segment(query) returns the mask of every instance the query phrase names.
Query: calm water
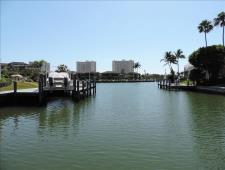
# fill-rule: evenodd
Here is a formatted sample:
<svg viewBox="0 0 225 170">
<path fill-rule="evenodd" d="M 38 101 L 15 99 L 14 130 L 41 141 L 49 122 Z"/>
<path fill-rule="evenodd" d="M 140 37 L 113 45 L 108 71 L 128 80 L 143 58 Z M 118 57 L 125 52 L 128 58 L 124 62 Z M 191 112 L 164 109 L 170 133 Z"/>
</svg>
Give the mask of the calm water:
<svg viewBox="0 0 225 170">
<path fill-rule="evenodd" d="M 3 170 L 13 169 L 17 170 L 64 169 L 92 169 L 100 170 L 119 169 L 123 170 L 142 169 L 155 169 L 159 170 L 164 169 L 183 169 L 225 169 L 225 97 L 223 96 L 186 92 L 172 92 L 159 90 L 155 83 L 132 83 L 128 84 L 98 84 L 97 89 L 97 93 L 95 97 L 91 97 L 75 104 L 70 99 L 57 99 L 50 101 L 46 107 L 38 108 L 0 108 L 0 169 Z"/>
</svg>

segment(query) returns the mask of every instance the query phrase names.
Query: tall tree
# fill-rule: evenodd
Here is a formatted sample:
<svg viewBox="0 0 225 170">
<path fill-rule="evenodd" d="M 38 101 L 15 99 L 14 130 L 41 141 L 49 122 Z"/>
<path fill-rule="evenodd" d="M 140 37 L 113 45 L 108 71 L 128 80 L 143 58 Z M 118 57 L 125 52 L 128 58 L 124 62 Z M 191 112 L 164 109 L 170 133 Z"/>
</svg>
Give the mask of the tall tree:
<svg viewBox="0 0 225 170">
<path fill-rule="evenodd" d="M 209 78 L 209 79 L 212 83 L 216 83 L 217 79 L 218 81 L 220 77 L 225 77 L 225 76 L 223 73 L 223 71 L 225 63 L 225 51 L 223 46 L 221 45 L 212 45 L 214 46 L 210 46 L 206 49 L 207 48 L 200 48 L 192 53 L 189 57 L 189 61 L 195 68 L 200 70 L 205 73 L 208 74 Z"/>
<path fill-rule="evenodd" d="M 69 70 L 67 66 L 63 64 L 62 64 L 58 66 L 57 67 L 56 73 L 57 72 L 68 72 Z"/>
<path fill-rule="evenodd" d="M 168 65 L 171 71 L 172 69 L 172 64 L 177 64 L 177 60 L 175 56 L 173 55 L 171 51 L 167 52 L 166 52 L 163 59 L 160 60 L 160 62 L 164 62 L 164 66 Z"/>
<path fill-rule="evenodd" d="M 207 38 L 206 34 L 210 32 L 213 28 L 213 26 L 211 22 L 212 21 L 204 20 L 199 24 L 198 29 L 200 33 L 204 32 L 205 38 L 206 48 L 207 46 Z"/>
<path fill-rule="evenodd" d="M 142 66 L 141 65 L 139 62 L 136 62 L 134 65 L 134 69 L 136 69 L 137 71 L 138 74 L 138 69 Z"/>
<path fill-rule="evenodd" d="M 223 48 L 224 46 L 224 34 L 225 20 L 225 12 L 222 12 L 218 14 L 218 15 L 214 20 L 214 26 L 221 26 L 223 31 L 222 32 L 222 36 Z"/>
<path fill-rule="evenodd" d="M 184 59 L 185 57 L 182 50 L 180 49 L 178 49 L 175 53 L 174 51 L 174 56 L 177 60 L 178 72 L 178 77 L 179 75 L 179 61 L 180 59 Z"/>
</svg>

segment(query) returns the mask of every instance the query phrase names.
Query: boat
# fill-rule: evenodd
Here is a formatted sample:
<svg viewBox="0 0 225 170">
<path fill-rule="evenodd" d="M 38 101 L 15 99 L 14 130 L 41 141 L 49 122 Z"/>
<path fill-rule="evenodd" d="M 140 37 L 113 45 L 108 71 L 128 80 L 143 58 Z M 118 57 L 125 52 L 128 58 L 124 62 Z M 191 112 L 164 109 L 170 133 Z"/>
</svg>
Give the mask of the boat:
<svg viewBox="0 0 225 170">
<path fill-rule="evenodd" d="M 72 88 L 73 84 L 73 82 L 70 78 L 69 73 L 65 72 L 50 72 L 48 76 L 46 84 L 46 88 L 50 90 L 68 90 Z"/>
</svg>

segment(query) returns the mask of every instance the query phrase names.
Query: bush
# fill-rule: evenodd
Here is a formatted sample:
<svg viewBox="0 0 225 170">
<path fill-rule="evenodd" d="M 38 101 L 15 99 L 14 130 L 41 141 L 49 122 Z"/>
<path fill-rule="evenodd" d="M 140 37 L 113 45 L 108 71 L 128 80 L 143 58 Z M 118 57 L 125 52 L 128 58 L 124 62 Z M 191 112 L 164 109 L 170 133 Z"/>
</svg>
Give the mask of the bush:
<svg viewBox="0 0 225 170">
<path fill-rule="evenodd" d="M 194 69 L 190 71 L 189 78 L 190 80 L 197 83 L 197 85 L 202 84 L 205 82 L 205 74 L 199 69 Z"/>
<path fill-rule="evenodd" d="M 216 83 L 221 79 L 221 75 L 220 74 L 221 70 L 225 69 L 225 50 L 223 46 L 219 45 L 214 45 L 206 48 L 207 47 L 200 48 L 192 53 L 189 57 L 189 62 L 198 70 L 194 70 L 192 74 L 197 74 L 193 77 L 197 77 L 199 78 L 198 82 L 200 82 L 200 80 L 203 80 L 202 76 L 203 72 L 208 72 L 209 76 L 209 78 L 207 81 L 205 78 L 204 82 L 207 83 L 212 83 L 210 84 Z"/>
</svg>

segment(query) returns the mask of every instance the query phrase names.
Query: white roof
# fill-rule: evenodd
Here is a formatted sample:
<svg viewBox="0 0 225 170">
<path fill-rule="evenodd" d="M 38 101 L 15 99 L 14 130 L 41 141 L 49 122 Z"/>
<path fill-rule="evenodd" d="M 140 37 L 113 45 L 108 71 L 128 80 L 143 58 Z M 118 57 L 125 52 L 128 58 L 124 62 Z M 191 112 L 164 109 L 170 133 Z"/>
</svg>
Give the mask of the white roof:
<svg viewBox="0 0 225 170">
<path fill-rule="evenodd" d="M 18 77 L 23 78 L 23 76 L 18 74 L 14 74 L 16 75 L 11 75 L 11 77 Z"/>
<path fill-rule="evenodd" d="M 195 67 L 189 63 L 190 64 L 186 64 L 184 67 L 185 72 L 186 71 L 190 71 L 194 69 Z"/>
<path fill-rule="evenodd" d="M 69 78 L 69 74 L 66 72 L 58 72 L 60 73 L 56 72 L 50 72 L 49 75 L 49 77 L 56 78 Z"/>
</svg>

